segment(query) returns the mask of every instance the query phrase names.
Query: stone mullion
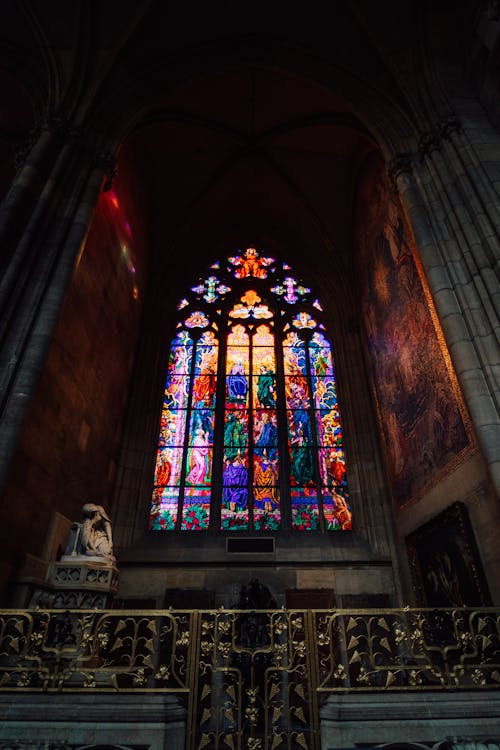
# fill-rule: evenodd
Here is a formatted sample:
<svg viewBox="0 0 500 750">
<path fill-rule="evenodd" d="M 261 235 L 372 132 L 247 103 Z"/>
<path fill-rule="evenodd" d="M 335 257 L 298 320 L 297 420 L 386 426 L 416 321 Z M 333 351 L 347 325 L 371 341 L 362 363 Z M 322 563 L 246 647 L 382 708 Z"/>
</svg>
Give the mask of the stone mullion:
<svg viewBox="0 0 500 750">
<path fill-rule="evenodd" d="M 3 370 L 6 374 L 3 386 L 4 397 L 1 405 L 0 420 L 0 488 L 5 481 L 8 467 L 15 450 L 26 412 L 37 382 L 80 250 L 86 238 L 107 165 L 102 161 L 90 171 L 75 163 L 75 170 L 80 167 L 81 175 L 78 187 L 64 204 L 64 208 L 53 220 L 54 231 L 52 241 L 43 246 L 43 261 L 37 270 L 37 277 L 30 279 L 23 291 L 21 302 L 14 313 L 7 340 L 0 351 L 0 359 L 4 364 Z M 37 243 L 37 252 L 42 253 L 42 247 Z"/>
<path fill-rule="evenodd" d="M 433 207 L 427 204 L 425 172 L 418 184 L 410 169 L 409 160 L 405 158 L 405 163 L 394 167 L 392 171 L 412 225 L 422 261 L 455 369 L 464 394 L 475 429 L 496 490 L 500 493 L 500 462 L 498 454 L 498 446 L 500 439 L 500 427 L 497 410 L 484 375 L 473 338 L 468 328 L 453 288 L 448 261 L 441 252 L 440 227 L 441 217 L 435 215 Z"/>
<path fill-rule="evenodd" d="M 454 235 L 444 243 L 448 272 L 453 284 L 453 291 L 459 303 L 468 326 L 470 335 L 481 361 L 486 369 L 492 395 L 495 399 L 498 392 L 498 383 L 492 370 L 491 353 L 495 351 L 497 345 L 493 328 L 498 327 L 498 320 L 484 287 L 472 251 L 473 246 L 480 242 L 471 219 L 466 225 L 460 214 L 467 215 L 466 209 L 450 179 L 446 180 L 447 170 L 439 153 L 434 153 L 426 158 L 426 165 L 431 177 L 431 184 L 427 183 L 432 199 L 430 206 L 442 203 L 445 215 L 449 221 Z"/>
</svg>

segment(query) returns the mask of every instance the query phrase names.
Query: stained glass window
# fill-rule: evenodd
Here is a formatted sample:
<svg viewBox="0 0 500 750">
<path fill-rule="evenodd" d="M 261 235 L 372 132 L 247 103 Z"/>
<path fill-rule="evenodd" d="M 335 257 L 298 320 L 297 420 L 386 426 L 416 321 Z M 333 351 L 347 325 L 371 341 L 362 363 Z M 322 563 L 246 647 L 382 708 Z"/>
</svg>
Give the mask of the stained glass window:
<svg viewBox="0 0 500 750">
<path fill-rule="evenodd" d="M 332 350 L 322 318 L 323 309 L 308 287 L 294 277 L 290 266 L 259 253 L 255 247 L 211 264 L 207 277 L 200 279 L 179 302 L 176 335 L 171 342 L 156 458 L 150 527 L 154 531 L 202 531 L 211 528 L 227 531 L 272 532 L 289 529 L 301 531 L 352 529 L 352 519 L 346 475 L 346 464 Z"/>
</svg>

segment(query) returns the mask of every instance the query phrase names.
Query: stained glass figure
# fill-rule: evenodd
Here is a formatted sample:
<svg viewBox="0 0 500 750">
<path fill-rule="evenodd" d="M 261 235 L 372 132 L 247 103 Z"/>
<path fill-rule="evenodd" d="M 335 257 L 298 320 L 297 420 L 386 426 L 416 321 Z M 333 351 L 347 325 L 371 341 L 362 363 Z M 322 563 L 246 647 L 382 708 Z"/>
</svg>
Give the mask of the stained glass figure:
<svg viewBox="0 0 500 750">
<path fill-rule="evenodd" d="M 208 275 L 193 286 L 177 307 L 180 313 L 169 356 L 156 456 L 149 528 L 156 531 L 203 532 L 219 517 L 222 531 L 276 532 L 285 527 L 283 517 L 291 519 L 291 528 L 298 531 L 338 531 L 352 529 L 346 463 L 332 349 L 321 319 L 322 308 L 318 300 L 310 301 L 310 289 L 299 281 L 288 265 L 260 255 L 254 247 L 211 266 Z M 217 503 L 221 513 L 212 513 Z M 283 515 L 283 504 L 290 510 Z"/>
<path fill-rule="evenodd" d="M 234 268 L 234 276 L 238 279 L 250 277 L 261 279 L 267 278 L 268 272 L 268 268 L 275 262 L 273 258 L 265 257 L 261 257 L 255 248 L 249 247 L 242 255 L 231 257 L 227 260 Z"/>
<path fill-rule="evenodd" d="M 268 324 L 260 324 L 252 337 L 252 354 L 253 376 L 252 381 L 253 425 L 253 489 L 254 529 L 271 531 L 280 528 L 281 516 L 279 489 L 279 432 L 278 428 L 276 368 L 274 332 Z"/>
<path fill-rule="evenodd" d="M 339 487 L 332 490 L 324 489 L 323 494 L 323 511 L 327 530 L 352 530 L 352 513 L 346 498 L 347 493 L 343 488 Z"/>
<path fill-rule="evenodd" d="M 249 337 L 242 325 L 235 325 L 228 337 L 227 349 L 226 386 L 226 396 L 227 406 L 232 407 L 238 406 L 242 407 L 247 405 L 248 400 L 249 382 Z"/>
</svg>

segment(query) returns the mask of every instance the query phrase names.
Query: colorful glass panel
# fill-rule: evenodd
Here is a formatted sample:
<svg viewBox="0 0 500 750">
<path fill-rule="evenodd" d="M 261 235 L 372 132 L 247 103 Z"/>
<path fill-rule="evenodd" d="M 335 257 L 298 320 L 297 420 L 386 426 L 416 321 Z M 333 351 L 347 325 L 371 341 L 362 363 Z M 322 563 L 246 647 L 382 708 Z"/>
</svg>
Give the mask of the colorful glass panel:
<svg viewBox="0 0 500 750">
<path fill-rule="evenodd" d="M 201 328 L 205 327 L 209 325 L 209 320 L 207 316 L 203 312 L 199 311 L 193 311 L 189 317 L 185 321 L 185 325 L 189 328 Z"/>
<path fill-rule="evenodd" d="M 227 338 L 226 373 L 226 406 L 224 434 L 223 483 L 222 497 L 221 522 L 222 529 L 231 530 L 243 530 L 248 528 L 249 521 L 248 502 L 248 430 L 249 414 L 247 409 L 249 397 L 249 355 L 250 339 L 242 325 L 234 325 Z"/>
<path fill-rule="evenodd" d="M 334 372 L 332 359 L 331 348 L 329 343 L 321 332 L 317 331 L 312 336 L 309 345 L 309 349 L 311 365 L 311 375 L 320 377 L 327 376 L 333 376 Z"/>
<path fill-rule="evenodd" d="M 187 487 L 184 496 L 182 516 L 181 530 L 190 531 L 202 531 L 208 529 L 210 514 L 210 488 L 204 487 L 198 487 Z"/>
<path fill-rule="evenodd" d="M 209 435 L 199 426 L 193 435 L 190 435 L 189 446 L 187 450 L 186 471 L 186 485 L 199 485 L 210 486 L 211 482 L 212 457 L 213 447 L 208 443 Z"/>
<path fill-rule="evenodd" d="M 168 374 L 174 374 L 178 375 L 182 374 L 189 375 L 191 368 L 191 362 L 193 347 L 193 342 L 187 331 L 181 329 L 177 334 L 172 343 L 169 357 L 168 370 Z M 167 377 L 167 386 L 169 381 Z"/>
<path fill-rule="evenodd" d="M 246 319 L 269 319 L 273 317 L 273 314 L 266 303 L 263 303 L 261 297 L 253 290 L 247 290 L 240 300 L 229 312 L 229 316 L 233 318 Z"/>
<path fill-rule="evenodd" d="M 215 405 L 216 387 L 216 376 L 218 356 L 218 347 L 217 342 L 213 333 L 209 331 L 204 333 L 197 345 L 196 350 L 192 398 L 192 405 L 194 409 L 205 408 L 213 408 Z"/>
<path fill-rule="evenodd" d="M 317 322 L 306 312 L 300 311 L 295 317 L 292 321 L 292 325 L 296 328 L 301 329 L 313 329 L 317 327 Z"/>
<path fill-rule="evenodd" d="M 284 368 L 285 376 L 303 375 L 307 375 L 307 369 L 305 345 L 296 332 L 291 332 L 286 337 L 284 341 L 283 353 L 284 357 Z"/>
<path fill-rule="evenodd" d="M 248 503 L 248 464 L 245 456 L 237 454 L 233 461 L 225 461 L 223 473 L 223 484 L 222 497 L 221 520 L 222 529 L 227 530 L 243 530 L 248 529 L 249 524 Z"/>
<path fill-rule="evenodd" d="M 242 325 L 236 325 L 232 329 L 228 336 L 227 343 L 226 370 L 226 406 L 232 408 L 236 406 L 244 408 L 248 405 L 249 385 L 249 337 Z"/>
<path fill-rule="evenodd" d="M 240 279 L 248 277 L 253 277 L 261 279 L 267 278 L 268 272 L 268 268 L 275 262 L 273 258 L 267 258 L 261 257 L 255 248 L 247 248 L 245 252 L 241 255 L 228 258 L 229 263 L 234 267 L 233 273 L 236 278 Z"/>
<path fill-rule="evenodd" d="M 279 528 L 281 519 L 278 484 L 279 480 L 278 430 L 275 347 L 274 336 L 270 326 L 262 324 L 256 330 L 252 338 L 252 363 L 253 377 L 252 381 L 253 425 L 253 520 L 255 530 L 275 530 Z"/>
<path fill-rule="evenodd" d="M 332 353 L 321 318 L 315 319 L 300 304 L 312 291 L 295 278 L 289 265 L 261 256 L 254 247 L 228 259 L 227 264 L 213 263 L 209 274 L 195 285 L 178 306 L 179 311 L 190 305 L 190 310 L 180 314 L 168 364 L 155 468 L 150 527 L 154 529 L 193 531 L 208 529 L 211 503 L 220 498 L 222 529 L 229 530 L 275 531 L 281 527 L 280 487 L 289 487 L 293 529 L 302 530 L 352 528 L 342 434 Z M 224 362 L 223 384 L 218 388 L 219 352 Z M 223 297 L 234 290 L 236 300 L 224 310 Z M 212 497 L 212 476 L 222 477 L 222 485 Z M 283 340 L 277 354 L 275 332 L 282 329 Z M 223 434 L 215 441 L 215 424 L 219 419 Z M 228 327 L 226 339 L 219 343 L 217 335 Z M 323 309 L 316 298 L 312 303 L 320 314 Z M 218 389 L 223 397 L 221 405 L 215 403 Z M 289 455 L 280 456 L 280 445 Z"/>
<path fill-rule="evenodd" d="M 317 492 L 315 488 L 305 487 L 291 487 L 291 502 L 292 528 L 302 531 L 313 531 L 320 529 Z"/>
<path fill-rule="evenodd" d="M 347 486 L 346 481 L 346 470 L 344 453 L 341 447 L 324 448 L 319 450 L 319 463 L 322 483 L 331 487 L 336 486 Z"/>
<path fill-rule="evenodd" d="M 215 374 L 217 367 L 218 343 L 216 336 L 212 331 L 205 331 L 201 336 L 197 344 L 195 362 L 195 373 Z"/>
<path fill-rule="evenodd" d="M 184 437 L 186 420 L 186 410 L 169 410 L 168 408 L 163 410 L 160 423 L 159 447 L 163 447 L 179 445 L 183 445 L 184 441 Z"/>
<path fill-rule="evenodd" d="M 177 520 L 178 504 L 179 491 L 177 487 L 156 487 L 153 492 L 153 497 L 150 518 L 150 526 L 151 530 L 171 531 L 175 529 Z"/>
<path fill-rule="evenodd" d="M 199 296 L 203 295 L 203 298 L 210 304 L 215 302 L 219 297 L 224 295 L 232 289 L 228 285 L 222 284 L 216 276 L 211 275 L 197 285 L 191 288 L 191 291 L 195 292 Z"/>
<path fill-rule="evenodd" d="M 332 488 L 323 488 L 323 507 L 326 530 L 352 530 L 352 513 L 348 501 L 348 494 L 346 489 L 342 487 Z"/>
<path fill-rule="evenodd" d="M 253 407 L 263 409 L 272 409 L 276 408 L 276 369 L 274 343 L 274 336 L 268 326 L 260 325 L 252 338 L 253 347 L 252 351 L 253 373 Z"/>
<path fill-rule="evenodd" d="M 313 485 L 316 481 L 315 454 L 313 447 L 313 442 L 311 424 L 309 415 L 307 410 L 287 410 L 289 442 L 290 470 L 290 480 L 292 485 Z"/>
<path fill-rule="evenodd" d="M 163 448 L 158 451 L 155 472 L 155 484 L 159 486 L 172 485 L 178 486 L 180 483 L 182 463 L 183 445 Z"/>
<path fill-rule="evenodd" d="M 271 288 L 271 291 L 283 298 L 283 300 L 289 304 L 293 304 L 302 299 L 312 290 L 300 284 L 292 277 L 289 276 L 284 278 L 284 280 L 276 286 Z"/>
<path fill-rule="evenodd" d="M 260 484 L 254 486 L 253 502 L 254 504 L 254 512 L 253 519 L 254 529 L 258 531 L 274 531 L 280 529 L 280 512 L 279 489 L 275 483 L 277 480 L 277 467 L 270 463 L 260 465 L 261 474 L 259 476 Z"/>
</svg>

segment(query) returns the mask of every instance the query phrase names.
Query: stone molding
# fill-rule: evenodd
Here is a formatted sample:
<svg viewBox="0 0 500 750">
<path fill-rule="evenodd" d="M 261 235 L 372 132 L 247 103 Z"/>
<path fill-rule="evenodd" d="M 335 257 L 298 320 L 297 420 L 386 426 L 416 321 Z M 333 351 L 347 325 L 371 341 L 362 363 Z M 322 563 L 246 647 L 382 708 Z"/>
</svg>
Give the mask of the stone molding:
<svg viewBox="0 0 500 750">
<path fill-rule="evenodd" d="M 388 163 L 387 168 L 388 175 L 392 183 L 396 185 L 399 177 L 403 174 L 411 174 L 416 163 L 422 163 L 426 157 L 435 151 L 441 152 L 443 146 L 443 142 L 451 140 L 453 134 L 463 131 L 460 119 L 453 113 L 444 116 L 437 122 L 435 127 L 420 133 L 418 140 L 418 149 L 414 152 L 404 152 L 396 153 L 392 160 Z"/>
</svg>

